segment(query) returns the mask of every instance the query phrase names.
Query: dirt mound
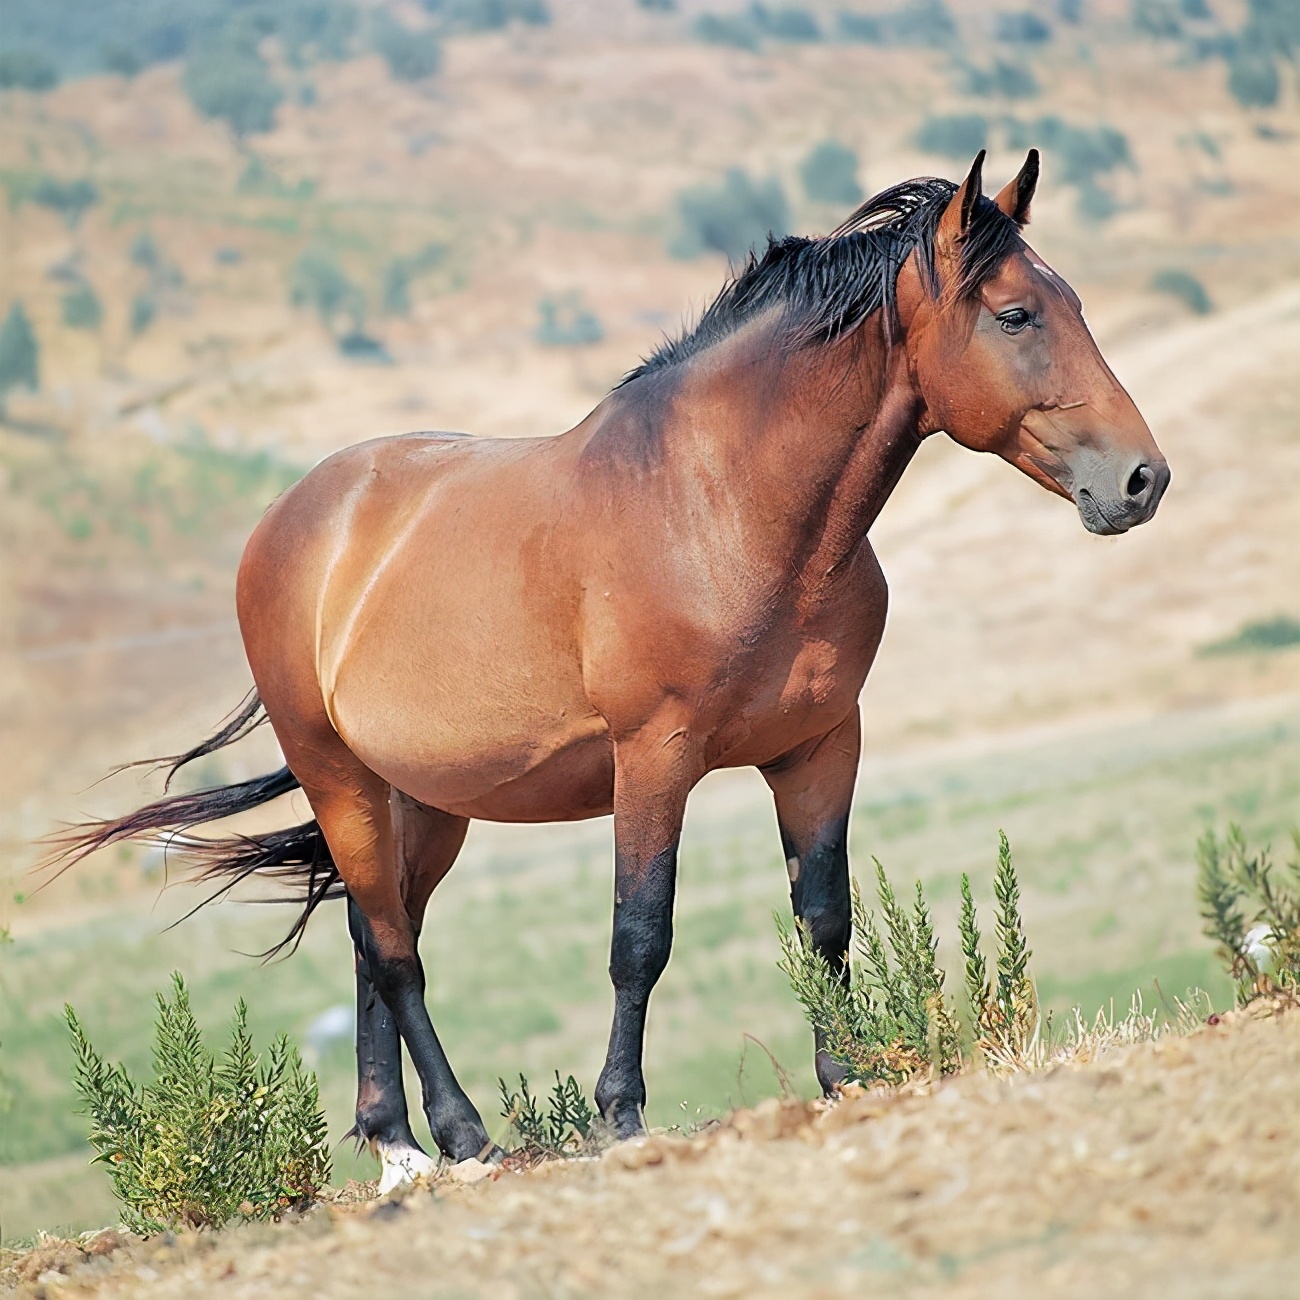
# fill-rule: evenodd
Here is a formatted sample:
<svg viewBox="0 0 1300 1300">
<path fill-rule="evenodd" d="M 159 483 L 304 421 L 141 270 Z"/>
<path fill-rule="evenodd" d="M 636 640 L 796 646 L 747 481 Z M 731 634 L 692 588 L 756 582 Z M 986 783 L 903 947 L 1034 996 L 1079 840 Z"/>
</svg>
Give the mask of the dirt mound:
<svg viewBox="0 0 1300 1300">
<path fill-rule="evenodd" d="M 864 1285 L 943 1296 L 1239 1296 L 1287 1293 L 1300 1260 L 1300 1089 L 1300 1014 L 1232 1016 L 1194 1035 L 1116 1053 L 1094 1064 L 1004 1081 L 977 1075 L 899 1095 L 864 1095 L 829 1108 L 819 1103 L 770 1101 L 692 1138 L 663 1134 L 614 1148 L 600 1160 L 554 1165 L 464 1186 L 448 1178 L 403 1200 L 320 1208 L 298 1224 L 236 1230 L 211 1239 L 160 1239 L 96 1257 L 66 1252 L 36 1278 L 32 1262 L 9 1269 L 20 1294 L 100 1297 L 269 1296 L 826 1296 L 863 1294 Z"/>
</svg>

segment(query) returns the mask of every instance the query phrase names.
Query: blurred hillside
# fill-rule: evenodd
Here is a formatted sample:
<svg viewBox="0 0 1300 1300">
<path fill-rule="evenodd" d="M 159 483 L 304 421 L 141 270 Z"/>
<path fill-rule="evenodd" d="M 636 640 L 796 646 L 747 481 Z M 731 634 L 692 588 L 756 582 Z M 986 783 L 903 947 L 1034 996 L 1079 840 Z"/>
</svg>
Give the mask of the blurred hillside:
<svg viewBox="0 0 1300 1300">
<path fill-rule="evenodd" d="M 211 957 L 208 929 L 145 952 L 158 862 L 124 853 L 31 897 L 32 841 L 60 818 L 123 807 L 145 787 L 136 773 L 90 788 L 115 763 L 192 744 L 248 687 L 230 599 L 240 546 L 265 503 L 322 455 L 368 436 L 442 426 L 505 438 L 558 432 L 580 419 L 628 367 L 717 293 L 729 262 L 769 230 L 828 231 L 866 194 L 917 173 L 958 177 L 985 145 L 989 186 L 1012 174 L 1030 144 L 1045 151 L 1030 240 L 1082 294 L 1091 326 L 1169 456 L 1175 481 L 1156 521 L 1126 538 L 1088 536 L 1073 511 L 1006 467 L 931 439 L 872 534 L 892 586 L 891 627 L 864 698 L 869 766 L 854 847 L 860 859 L 887 843 L 893 869 L 951 873 L 1020 816 L 1026 887 L 1066 971 L 1109 995 L 1152 956 L 1181 961 L 1198 941 L 1190 880 L 1180 880 L 1198 826 L 1231 814 L 1268 837 L 1295 819 L 1294 744 L 1300 649 L 1300 8 L 1291 0 L 848 0 L 742 5 L 723 0 L 135 0 L 5 0 L 0 39 L 0 716 L 0 924 L 31 945 L 12 987 L 50 996 L 45 1034 L 75 973 L 129 1019 L 180 956 L 214 965 L 213 1006 L 247 969 Z M 676 1025 L 699 1028 L 698 998 L 717 996 L 717 1025 L 735 1029 L 727 987 L 781 999 L 764 926 L 783 889 L 773 834 L 752 797 L 740 822 L 771 847 L 774 874 L 737 910 L 722 884 L 746 863 L 717 860 L 710 943 L 767 943 L 708 957 Z M 494 917 L 516 918 L 512 871 L 552 871 L 571 840 L 476 830 L 468 860 L 508 883 L 446 886 L 460 952 L 493 952 Z M 591 975 L 554 1064 L 568 1069 L 603 1037 L 607 876 L 594 865 L 582 944 Z M 339 989 L 302 977 L 266 1026 L 300 1028 L 322 997 L 348 997 L 345 951 L 320 959 Z M 672 1078 L 714 1098 L 735 1062 L 719 1040 Z M 265 737 L 200 776 L 230 779 L 273 761 Z M 62 1146 L 21 1141 L 5 1159 L 33 1161 L 76 1144 L 63 1120 Z M 478 1043 L 482 1089 L 516 1060 L 508 1034 L 500 1061 Z M 346 1112 L 347 1051 L 325 1088 Z M 115 910 L 130 904 L 129 953 L 119 953 Z M 777 1042 L 803 1043 L 793 1005 Z M 693 804 L 725 829 L 726 800 Z M 604 842 L 583 840 L 582 864 L 603 862 Z M 67 981 L 49 983 L 51 953 L 67 963 Z M 137 961 L 140 988 L 113 985 Z M 14 1095 L 46 1095 L 44 1073 Z M 0 1030 L 11 1076 L 15 1029 Z M 571 900 L 544 895 L 558 919 Z"/>
</svg>

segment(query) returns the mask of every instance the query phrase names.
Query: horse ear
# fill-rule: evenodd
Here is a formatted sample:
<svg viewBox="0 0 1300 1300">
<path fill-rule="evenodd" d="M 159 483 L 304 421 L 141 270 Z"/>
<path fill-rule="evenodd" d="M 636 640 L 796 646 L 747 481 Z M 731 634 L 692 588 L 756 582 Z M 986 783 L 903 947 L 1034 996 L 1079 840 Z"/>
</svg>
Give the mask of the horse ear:
<svg viewBox="0 0 1300 1300">
<path fill-rule="evenodd" d="M 1040 173 L 1040 156 L 1038 150 L 1031 148 L 1017 176 L 1000 191 L 995 200 L 998 207 L 1019 226 L 1023 227 L 1029 222 L 1030 208 Z"/>
<path fill-rule="evenodd" d="M 959 277 L 961 242 L 970 228 L 976 204 L 982 193 L 982 167 L 987 151 L 980 149 L 967 176 L 950 201 L 939 220 L 935 236 L 936 259 L 953 275 L 943 277 L 951 283 Z"/>
</svg>

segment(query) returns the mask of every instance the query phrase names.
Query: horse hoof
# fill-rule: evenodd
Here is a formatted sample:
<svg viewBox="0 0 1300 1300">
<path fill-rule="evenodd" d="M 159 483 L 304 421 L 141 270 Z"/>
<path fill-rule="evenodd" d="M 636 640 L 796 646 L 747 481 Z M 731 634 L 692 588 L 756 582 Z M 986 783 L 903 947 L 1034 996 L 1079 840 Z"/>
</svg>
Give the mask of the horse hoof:
<svg viewBox="0 0 1300 1300">
<path fill-rule="evenodd" d="M 438 1168 L 438 1161 L 417 1148 L 394 1144 L 379 1144 L 382 1171 L 377 1194 L 384 1196 L 400 1187 L 414 1182 L 418 1179 L 433 1176 Z"/>
</svg>

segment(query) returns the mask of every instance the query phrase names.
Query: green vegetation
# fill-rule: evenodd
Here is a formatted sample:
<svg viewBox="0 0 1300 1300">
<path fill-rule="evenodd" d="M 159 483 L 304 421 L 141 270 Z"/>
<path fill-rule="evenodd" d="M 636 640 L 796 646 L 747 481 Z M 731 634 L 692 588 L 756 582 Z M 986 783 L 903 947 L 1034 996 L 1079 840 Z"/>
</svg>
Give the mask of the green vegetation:
<svg viewBox="0 0 1300 1300">
<path fill-rule="evenodd" d="M 448 245 L 441 243 L 430 243 L 416 253 L 394 258 L 384 268 L 381 287 L 381 299 L 384 312 L 390 315 L 407 315 L 411 309 L 410 288 L 414 281 L 445 263 L 449 250 Z"/>
<path fill-rule="evenodd" d="M 1204 646 L 1200 653 L 1213 655 L 1222 654 L 1264 653 L 1291 648 L 1300 644 L 1300 621 L 1283 615 L 1273 619 L 1254 621 L 1246 624 L 1231 636 Z"/>
<path fill-rule="evenodd" d="M 1115 128 L 1103 125 L 1086 127 L 1068 123 L 1053 114 L 1028 123 L 1012 120 L 1007 123 L 1007 143 L 1012 149 L 1021 150 L 1032 146 L 1044 150 L 1051 159 L 1054 173 L 1065 183 L 1077 187 L 1079 215 L 1100 221 L 1109 218 L 1118 210 L 1118 203 L 1110 192 L 1100 184 L 1100 178 L 1122 167 L 1137 170 L 1126 136 Z"/>
<path fill-rule="evenodd" d="M 1009 43 L 1030 45 L 1047 43 L 1051 40 L 1052 32 L 1050 25 L 1039 15 L 1028 11 L 1001 13 L 997 15 L 995 31 L 998 40 Z"/>
<path fill-rule="evenodd" d="M 365 314 L 365 301 L 360 289 L 350 280 L 335 257 L 326 247 L 314 246 L 307 249 L 296 261 L 291 274 L 290 297 L 293 304 L 314 309 L 324 327 L 333 331 L 344 328 L 354 333 L 360 330 Z"/>
<path fill-rule="evenodd" d="M 64 181 L 48 176 L 37 179 L 26 195 L 34 202 L 59 212 L 64 218 L 70 228 L 75 228 L 86 210 L 98 202 L 99 194 L 97 187 L 90 181 L 83 179 Z"/>
<path fill-rule="evenodd" d="M 679 229 L 669 247 L 674 256 L 686 258 L 696 257 L 707 250 L 719 251 L 735 261 L 770 235 L 780 237 L 788 232 L 790 221 L 789 209 L 785 194 L 778 179 L 754 180 L 741 168 L 730 168 L 719 185 L 700 185 L 682 191 L 677 198 Z"/>
<path fill-rule="evenodd" d="M 1211 829 L 1197 843 L 1198 889 L 1205 932 L 1216 944 L 1219 954 L 1234 983 L 1239 1006 L 1279 990 L 1300 991 L 1300 829 L 1292 832 L 1295 854 L 1285 869 L 1285 879 L 1272 862 L 1267 848 L 1252 855 L 1240 826 L 1232 824 L 1221 841 Z"/>
<path fill-rule="evenodd" d="M 215 37 L 198 45 L 186 66 L 183 83 L 187 93 L 197 109 L 206 116 L 226 121 L 237 137 L 272 129 L 283 92 L 271 78 L 270 69 L 257 46 L 267 26 L 251 11 L 237 19 L 233 18 Z"/>
<path fill-rule="evenodd" d="M 284 1036 L 273 1042 L 266 1060 L 254 1053 L 243 1000 L 236 1004 L 229 1045 L 220 1061 L 204 1046 L 182 976 L 174 972 L 172 999 L 158 994 L 152 1081 L 137 1086 L 122 1065 L 110 1065 L 90 1042 L 70 1004 L 64 1008 L 76 1058 L 76 1088 L 91 1123 L 89 1141 L 110 1174 L 127 1226 L 140 1233 L 154 1233 L 170 1227 L 218 1228 L 234 1217 L 269 1219 L 306 1204 L 329 1182 L 330 1164 L 316 1080 Z"/>
<path fill-rule="evenodd" d="M 1038 82 L 1030 68 L 998 58 L 989 69 L 970 67 L 965 70 L 963 77 L 963 88 L 967 94 L 983 97 L 996 96 L 1008 99 L 1022 99 L 1035 97 L 1041 91 Z"/>
<path fill-rule="evenodd" d="M 35 91 L 49 90 L 59 83 L 58 72 L 53 62 L 39 52 L 22 49 L 0 51 L 0 89 L 21 89 Z"/>
<path fill-rule="evenodd" d="M 788 930 L 778 921 L 782 954 L 779 963 L 825 1051 L 857 1081 L 898 1083 L 924 1072 L 953 1073 L 964 1067 L 963 1040 L 992 1055 L 1010 1059 L 1023 1054 L 1038 1028 L 1037 996 L 1026 971 L 1029 955 L 1019 909 L 1020 891 L 1005 834 L 1001 836 L 996 881 L 998 950 L 995 982 L 989 985 L 968 875 L 961 876 L 962 911 L 960 920 L 968 1015 L 965 1031 L 944 990 L 945 973 L 937 964 L 938 941 L 920 880 L 910 912 L 900 905 L 882 865 L 876 860 L 877 891 L 885 933 L 854 887 L 851 941 L 860 961 L 844 973 L 833 970 L 802 929 Z"/>
<path fill-rule="evenodd" d="M 539 322 L 534 335 L 537 341 L 545 346 L 581 346 L 599 342 L 604 336 L 603 328 L 597 316 L 586 306 L 578 292 L 554 296 L 546 295 L 538 302 Z"/>
<path fill-rule="evenodd" d="M 986 118 L 978 114 L 928 116 L 916 133 L 916 144 L 923 151 L 954 159 L 968 161 L 981 149 L 986 147 L 988 136 L 988 123 Z"/>
<path fill-rule="evenodd" d="M 441 63 L 441 47 L 435 33 L 429 30 L 413 30 L 400 23 L 384 9 L 374 11 L 371 22 L 371 38 L 374 48 L 386 61 L 393 76 L 399 80 L 414 82 L 426 79 L 437 71 Z"/>
<path fill-rule="evenodd" d="M 515 22 L 536 26 L 548 26 L 552 18 L 546 0 L 423 0 L 423 8 L 441 18 L 445 31 L 477 32 L 499 30 Z"/>
<path fill-rule="evenodd" d="M 33 390 L 39 388 L 39 345 L 22 302 L 14 302 L 0 327 L 0 410 L 8 390 L 21 385 Z"/>
<path fill-rule="evenodd" d="M 1166 294 L 1176 298 L 1187 306 L 1194 313 L 1200 315 L 1208 314 L 1213 308 L 1213 304 L 1208 293 L 1203 284 L 1196 276 L 1182 269 L 1168 268 L 1157 272 L 1152 279 L 1152 288 L 1157 292 Z"/>
<path fill-rule="evenodd" d="M 518 1091 L 511 1091 L 503 1078 L 498 1080 L 502 1116 L 518 1136 L 522 1152 L 529 1157 L 542 1158 L 583 1153 L 596 1137 L 597 1115 L 572 1074 L 562 1081 L 556 1070 L 554 1083 L 544 1113 L 541 1103 L 531 1092 L 527 1078 L 521 1072 Z"/>
<path fill-rule="evenodd" d="M 61 297 L 61 311 L 64 324 L 71 328 L 92 330 L 99 328 L 103 317 L 102 305 L 92 286 L 87 282 L 82 280 Z"/>
<path fill-rule="evenodd" d="M 849 147 L 835 140 L 825 140 L 813 148 L 800 163 L 799 173 L 807 196 L 811 201 L 855 206 L 863 199 L 863 192 L 857 178 L 858 160 L 856 153 Z"/>
<path fill-rule="evenodd" d="M 943 0 L 910 0 L 891 13 L 865 14 L 843 9 L 837 16 L 837 31 L 841 39 L 852 42 L 897 46 L 941 47 L 951 42 L 957 33 L 957 25 Z"/>
</svg>

